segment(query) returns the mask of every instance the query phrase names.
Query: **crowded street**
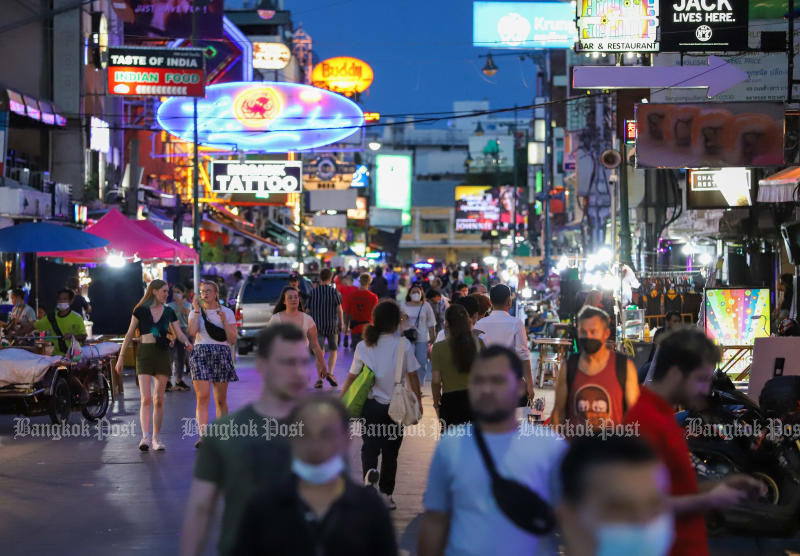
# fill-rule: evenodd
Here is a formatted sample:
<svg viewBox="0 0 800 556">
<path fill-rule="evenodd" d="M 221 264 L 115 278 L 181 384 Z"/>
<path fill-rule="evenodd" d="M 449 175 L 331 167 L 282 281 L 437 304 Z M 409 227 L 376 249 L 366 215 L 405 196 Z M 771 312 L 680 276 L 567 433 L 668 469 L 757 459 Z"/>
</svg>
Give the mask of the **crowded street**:
<svg viewBox="0 0 800 556">
<path fill-rule="evenodd" d="M 372 0 L 0 0 L 0 215 L 0 556 L 143 554 L 186 556 L 800 556 L 800 71 L 796 5 L 777 0 L 441 0 L 424 5 Z"/>
</svg>

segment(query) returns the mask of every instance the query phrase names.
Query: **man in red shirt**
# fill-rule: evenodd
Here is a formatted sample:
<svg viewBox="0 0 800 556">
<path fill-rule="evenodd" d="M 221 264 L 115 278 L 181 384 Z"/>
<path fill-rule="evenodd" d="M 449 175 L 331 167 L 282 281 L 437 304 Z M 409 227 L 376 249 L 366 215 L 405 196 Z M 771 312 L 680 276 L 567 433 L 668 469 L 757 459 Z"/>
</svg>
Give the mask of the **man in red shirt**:
<svg viewBox="0 0 800 556">
<path fill-rule="evenodd" d="M 341 296 L 341 301 L 344 312 L 344 338 L 343 345 L 346 349 L 349 345 L 348 339 L 350 334 L 350 316 L 347 312 L 347 301 L 349 297 L 353 292 L 358 291 L 358 287 L 354 286 L 351 275 L 345 274 L 340 277 L 338 276 L 337 290 Z"/>
<path fill-rule="evenodd" d="M 653 449 L 666 466 L 670 476 L 670 503 L 675 516 L 675 540 L 670 553 L 673 556 L 705 556 L 709 554 L 707 535 L 703 512 L 713 509 L 734 506 L 759 495 L 764 487 L 753 478 L 742 475 L 731 475 L 721 482 L 706 482 L 698 484 L 683 430 L 677 425 L 673 406 L 680 405 L 692 410 L 703 409 L 710 391 L 714 369 L 720 358 L 719 348 L 699 329 L 686 328 L 675 331 L 664 337 L 656 358 L 652 384 L 642 390 L 638 401 L 625 416 L 625 422 L 634 426 L 639 434 L 649 441 Z"/>
<path fill-rule="evenodd" d="M 344 305 L 344 312 L 349 315 L 352 338 L 352 348 L 355 349 L 358 343 L 361 341 L 364 328 L 366 325 L 372 322 L 372 314 L 373 310 L 378 303 L 378 299 L 377 295 L 369 290 L 371 280 L 371 276 L 367 273 L 363 273 L 359 277 L 360 288 L 350 293 L 346 298 Z"/>
</svg>

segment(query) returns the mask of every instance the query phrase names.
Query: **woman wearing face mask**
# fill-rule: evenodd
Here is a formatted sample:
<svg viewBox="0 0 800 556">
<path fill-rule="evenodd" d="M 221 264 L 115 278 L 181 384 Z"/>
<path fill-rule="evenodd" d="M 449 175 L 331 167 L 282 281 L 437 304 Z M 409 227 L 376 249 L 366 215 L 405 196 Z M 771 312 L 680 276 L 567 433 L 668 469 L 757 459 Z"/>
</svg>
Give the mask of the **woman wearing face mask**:
<svg viewBox="0 0 800 556">
<path fill-rule="evenodd" d="M 163 402 L 166 385 L 171 373 L 171 357 L 170 348 L 174 336 L 190 350 L 191 344 L 178 325 L 178 317 L 172 309 L 165 305 L 169 292 L 169 286 L 164 280 L 152 280 L 148 286 L 144 296 L 134 308 L 129 328 L 121 347 L 115 369 L 121 375 L 124 365 L 124 355 L 138 327 L 140 339 L 136 360 L 136 369 L 141 397 L 140 416 L 143 437 L 139 445 L 139 450 L 148 451 L 151 447 L 157 451 L 165 450 L 165 445 L 160 441 L 159 434 L 163 417 Z M 151 433 L 151 405 L 152 407 L 152 437 Z"/>
<path fill-rule="evenodd" d="M 435 329 L 436 321 L 434 313 L 429 303 L 425 301 L 422 288 L 414 284 L 410 289 L 405 301 L 400 308 L 407 317 L 406 328 L 403 333 L 413 343 L 416 357 L 420 365 L 419 374 L 420 385 L 424 384 L 428 360 L 428 347 L 434 342 L 436 335 Z"/>
<path fill-rule="evenodd" d="M 200 287 L 200 299 L 194 298 L 193 308 L 188 317 L 188 333 L 195 341 L 195 346 L 190 357 L 190 366 L 196 397 L 196 417 L 201 436 L 209 420 L 208 411 L 212 387 L 213 391 L 217 418 L 228 414 L 227 391 L 229 382 L 239 381 L 234 367 L 231 347 L 237 340 L 237 334 L 235 316 L 230 309 L 221 305 L 217 283 L 210 281 L 202 281 Z M 198 440 L 195 444 L 196 448 L 202 440 Z"/>
<path fill-rule="evenodd" d="M 315 358 L 318 377 L 314 387 L 320 390 L 323 386 L 323 380 L 327 379 L 334 387 L 333 377 L 329 376 L 322 349 L 319 344 L 317 329 L 312 317 L 304 312 L 299 290 L 291 286 L 287 286 L 282 291 L 268 325 L 279 323 L 291 323 L 301 329 L 306 335 L 306 341 Z"/>
<path fill-rule="evenodd" d="M 254 495 L 247 507 L 237 536 L 238 542 L 233 554 L 260 556 L 266 554 L 303 556 L 329 555 L 366 556 L 396 556 L 397 550 L 392 522 L 384 505 L 371 487 L 356 486 L 348 477 L 346 466 L 350 433 L 348 412 L 338 400 L 323 396 L 308 396 L 296 406 L 288 419 L 297 433 L 290 438 L 292 457 L 292 474 L 288 480 Z"/>
</svg>

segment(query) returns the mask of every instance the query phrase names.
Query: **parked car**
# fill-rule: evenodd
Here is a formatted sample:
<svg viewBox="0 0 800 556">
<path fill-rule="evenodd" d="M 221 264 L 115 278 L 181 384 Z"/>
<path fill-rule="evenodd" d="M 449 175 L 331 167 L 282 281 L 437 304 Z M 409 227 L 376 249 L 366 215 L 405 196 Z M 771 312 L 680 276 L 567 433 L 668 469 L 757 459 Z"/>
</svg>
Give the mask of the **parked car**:
<svg viewBox="0 0 800 556">
<path fill-rule="evenodd" d="M 256 278 L 248 277 L 240 290 L 236 305 L 236 316 L 238 332 L 238 349 L 240 354 L 244 355 L 252 350 L 255 337 L 260 330 L 265 327 L 273 315 L 273 311 L 283 288 L 288 285 L 289 273 L 275 273 L 262 275 Z"/>
</svg>

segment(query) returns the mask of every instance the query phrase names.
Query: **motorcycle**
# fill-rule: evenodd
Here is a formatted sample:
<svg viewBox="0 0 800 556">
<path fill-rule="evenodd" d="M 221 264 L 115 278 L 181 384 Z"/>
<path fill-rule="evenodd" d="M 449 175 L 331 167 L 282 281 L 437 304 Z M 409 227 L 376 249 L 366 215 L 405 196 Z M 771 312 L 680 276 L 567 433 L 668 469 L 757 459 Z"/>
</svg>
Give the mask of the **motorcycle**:
<svg viewBox="0 0 800 556">
<path fill-rule="evenodd" d="M 747 396 L 737 390 L 728 376 L 718 371 L 714 377 L 708 407 L 698 412 L 681 411 L 675 416 L 686 432 L 687 441 L 698 480 L 719 481 L 732 474 L 747 474 L 759 480 L 766 488 L 764 496 L 746 505 L 709 512 L 706 518 L 710 534 L 732 533 L 742 535 L 769 536 L 790 536 L 795 534 L 800 524 L 800 412 L 790 412 L 777 418 L 767 415 L 766 411 Z"/>
</svg>

